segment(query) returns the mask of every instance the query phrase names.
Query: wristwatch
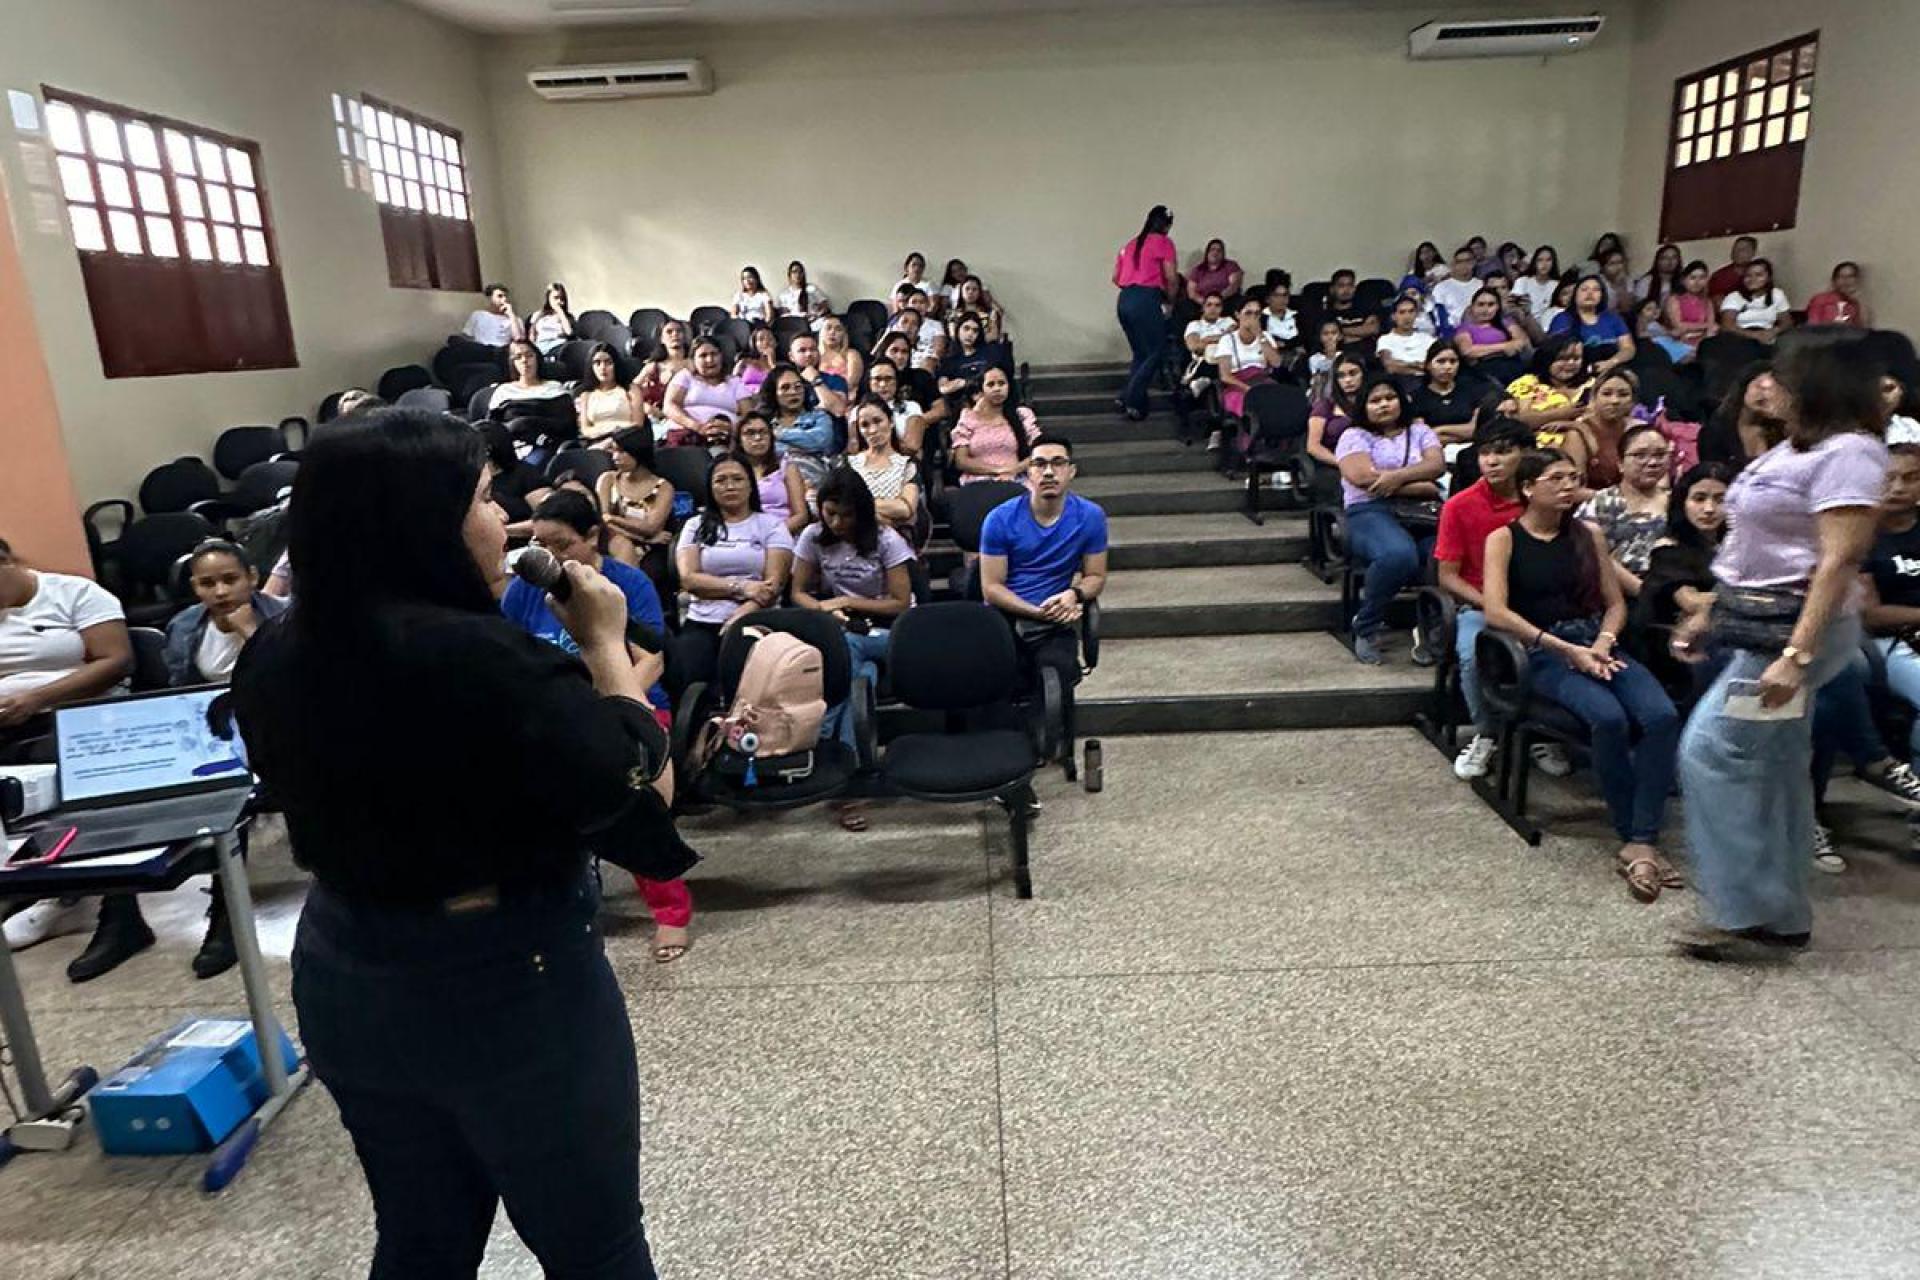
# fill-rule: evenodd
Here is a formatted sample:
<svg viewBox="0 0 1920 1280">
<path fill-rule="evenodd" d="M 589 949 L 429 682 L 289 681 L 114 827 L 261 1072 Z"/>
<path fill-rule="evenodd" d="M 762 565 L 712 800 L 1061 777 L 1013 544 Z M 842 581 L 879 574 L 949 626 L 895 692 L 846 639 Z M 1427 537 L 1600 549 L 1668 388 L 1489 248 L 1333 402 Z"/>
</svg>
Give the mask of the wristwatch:
<svg viewBox="0 0 1920 1280">
<path fill-rule="evenodd" d="M 1816 655 L 1790 644 L 1782 650 L 1781 656 L 1787 659 L 1802 670 L 1808 669 L 1815 660 Z"/>
<path fill-rule="evenodd" d="M 1087 598 L 1084 592 L 1080 586 L 1075 585 L 1070 587 L 1071 591 L 1082 605 L 1086 604 Z"/>
</svg>

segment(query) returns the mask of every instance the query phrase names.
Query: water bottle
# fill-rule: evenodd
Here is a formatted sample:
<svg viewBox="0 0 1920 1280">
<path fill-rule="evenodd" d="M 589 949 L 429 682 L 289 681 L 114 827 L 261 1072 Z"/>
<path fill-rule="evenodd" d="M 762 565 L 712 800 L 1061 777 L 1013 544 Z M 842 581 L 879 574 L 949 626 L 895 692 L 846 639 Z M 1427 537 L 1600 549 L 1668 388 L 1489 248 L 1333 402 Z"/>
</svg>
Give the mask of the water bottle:
<svg viewBox="0 0 1920 1280">
<path fill-rule="evenodd" d="M 1096 738 L 1091 738 L 1086 741 L 1084 750 L 1083 783 L 1085 790 L 1090 793 L 1099 793 L 1103 788 L 1103 755 L 1101 741 Z"/>
</svg>

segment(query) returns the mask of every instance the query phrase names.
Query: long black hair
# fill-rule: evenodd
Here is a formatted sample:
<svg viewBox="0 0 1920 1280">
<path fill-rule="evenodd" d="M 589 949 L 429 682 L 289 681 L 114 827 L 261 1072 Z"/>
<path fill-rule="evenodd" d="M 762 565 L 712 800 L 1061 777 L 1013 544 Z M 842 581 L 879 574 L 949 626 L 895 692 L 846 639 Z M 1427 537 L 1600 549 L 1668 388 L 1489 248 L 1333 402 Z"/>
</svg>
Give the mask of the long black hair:
<svg viewBox="0 0 1920 1280">
<path fill-rule="evenodd" d="M 583 537 L 593 534 L 601 528 L 601 511 L 596 499 L 579 491 L 556 488 L 533 510 L 532 519 L 538 521 L 549 521 L 566 525 Z"/>
<path fill-rule="evenodd" d="M 1888 414 L 1881 387 L 1888 365 L 1865 331 L 1850 326 L 1824 325 L 1795 329 L 1778 347 L 1773 376 L 1793 399 L 1794 409 L 1787 433 L 1795 451 L 1806 451 L 1834 436 L 1854 431 L 1884 437 Z"/>
<path fill-rule="evenodd" d="M 1151 234 L 1164 234 L 1170 229 L 1173 219 L 1172 213 L 1165 205 L 1156 205 L 1148 213 L 1141 230 L 1134 239 L 1132 245 L 1132 257 L 1134 265 L 1138 266 L 1142 253 L 1145 240 Z"/>
<path fill-rule="evenodd" d="M 777 392 L 777 385 L 782 376 L 788 373 L 800 376 L 797 366 L 786 360 L 773 364 L 760 388 L 756 409 L 772 424 L 779 423 L 781 412 Z M 806 412 L 803 402 L 802 412 Z"/>
<path fill-rule="evenodd" d="M 714 498 L 713 477 L 722 465 L 740 465 L 747 474 L 747 500 L 750 513 L 757 513 L 763 510 L 758 487 L 758 477 L 752 462 L 741 455 L 727 454 L 715 460 L 708 472 L 704 486 L 699 523 L 696 530 L 695 542 L 703 546 L 711 546 L 717 543 L 726 523 Z"/>
<path fill-rule="evenodd" d="M 1697 463 L 1681 475 L 1671 492 L 1667 515 L 1666 535 L 1679 545 L 1711 551 L 1716 545 L 1686 517 L 1686 504 L 1693 488 L 1705 481 L 1716 481 L 1729 486 L 1736 473 L 1735 468 L 1719 461 L 1703 461 Z"/>
<path fill-rule="evenodd" d="M 549 283 L 543 295 L 543 304 L 527 320 L 529 331 L 534 320 L 543 315 L 554 314 L 564 315 L 571 324 L 573 317 L 570 308 L 570 299 L 564 282 L 554 281 Z M 556 291 L 560 296 L 560 304 L 557 308 L 553 305 L 552 296 Z"/>
<path fill-rule="evenodd" d="M 943 275 L 938 287 L 944 288 L 958 285 L 964 282 L 967 272 L 966 264 L 963 260 L 956 258 L 948 260 L 943 271 Z"/>
<path fill-rule="evenodd" d="M 626 455 L 650 473 L 655 473 L 655 441 L 650 427 L 632 427 L 613 432 L 609 439 L 614 449 Z"/>
<path fill-rule="evenodd" d="M 1555 386 L 1551 372 L 1552 366 L 1569 347 L 1578 347 L 1582 358 L 1582 368 L 1573 385 L 1578 385 L 1590 376 L 1592 361 L 1578 332 L 1576 324 L 1576 330 L 1550 336 L 1536 350 L 1528 370 L 1542 385 L 1550 387 Z"/>
<path fill-rule="evenodd" d="M 1560 535 L 1572 538 L 1574 570 L 1574 601 L 1586 615 L 1600 614 L 1606 606 L 1600 580 L 1601 566 L 1588 526 L 1576 515 L 1576 509 L 1571 508 L 1561 516 Z M 1561 463 L 1578 466 L 1564 451 L 1550 448 L 1533 450 L 1523 455 L 1515 470 L 1515 489 L 1522 495 L 1552 466 Z"/>
<path fill-rule="evenodd" d="M 1761 376 L 1771 374 L 1773 367 L 1770 361 L 1762 360 L 1749 365 L 1736 376 L 1701 432 L 1699 443 L 1702 460 L 1727 462 L 1737 470 L 1749 461 L 1739 433 L 1739 425 L 1745 410 L 1745 399 L 1750 385 Z M 1779 418 L 1756 415 L 1755 420 L 1762 430 L 1769 445 L 1776 443 L 1784 436 L 1785 423 Z"/>
<path fill-rule="evenodd" d="M 488 454 L 483 436 L 449 415 L 425 410 L 388 408 L 317 435 L 304 453 L 289 508 L 289 555 L 299 582 L 300 602 L 293 615 L 302 631 L 320 638 L 364 633 L 385 605 L 422 604 L 489 615 L 498 609 L 487 580 L 464 540 L 463 527 Z"/>
<path fill-rule="evenodd" d="M 1470 298 L 1466 320 L 1471 321 L 1471 311 L 1483 295 L 1493 298 L 1496 304 L 1495 310 L 1491 325 L 1509 339 L 1513 335 L 1503 315 L 1498 291 L 1488 287 L 1483 287 L 1476 290 Z"/>
<path fill-rule="evenodd" d="M 1333 360 L 1329 373 L 1327 387 L 1328 400 L 1333 409 L 1347 417 L 1350 423 L 1364 426 L 1364 394 L 1370 370 L 1369 362 L 1362 357 L 1348 352 L 1343 352 Z M 1361 387 L 1352 398 L 1344 396 L 1339 385 L 1340 370 L 1344 364 L 1352 364 L 1362 371 Z"/>
<path fill-rule="evenodd" d="M 754 285 L 753 293 L 766 293 L 766 288 L 761 274 L 755 265 L 745 265 L 741 270 L 742 277 L 751 275 Z"/>
<path fill-rule="evenodd" d="M 1025 422 L 1021 415 L 1023 407 L 1019 404 L 1014 380 L 1007 376 L 1008 394 L 1001 406 L 1001 413 L 1014 440 L 1018 459 L 1024 461 L 1031 455 L 1032 444 L 1028 438 Z M 984 398 L 984 382 L 986 377 L 997 371 L 1006 377 L 1006 371 L 998 366 L 990 366 L 977 377 L 972 379 L 960 395 L 969 407 L 969 411 L 975 411 Z"/>
<path fill-rule="evenodd" d="M 850 511 L 853 516 L 854 528 L 850 542 L 862 556 L 872 556 L 877 552 L 880 528 L 873 495 L 865 480 L 848 467 L 835 467 L 823 480 L 817 493 L 817 507 L 823 513 L 817 538 L 820 545 L 831 546 L 841 542 L 824 519 L 824 508 L 830 501 Z"/>
<path fill-rule="evenodd" d="M 575 385 L 580 392 L 587 392 L 601 389 L 593 372 L 593 361 L 603 352 L 614 362 L 613 389 L 623 389 L 619 376 L 618 355 L 613 346 L 605 342 L 597 342 L 590 349 L 584 362 L 585 372 Z"/>
</svg>

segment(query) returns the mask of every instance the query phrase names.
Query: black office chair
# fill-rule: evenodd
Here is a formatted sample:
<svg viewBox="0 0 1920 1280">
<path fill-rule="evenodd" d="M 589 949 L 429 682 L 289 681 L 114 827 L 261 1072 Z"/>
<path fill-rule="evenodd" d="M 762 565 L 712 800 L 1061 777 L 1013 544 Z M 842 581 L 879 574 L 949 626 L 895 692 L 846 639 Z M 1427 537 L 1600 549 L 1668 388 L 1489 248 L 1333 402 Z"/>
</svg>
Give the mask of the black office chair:
<svg viewBox="0 0 1920 1280">
<path fill-rule="evenodd" d="M 488 418 L 493 392 L 499 383 L 491 381 L 471 391 L 467 398 L 466 416 L 469 422 L 476 423 L 484 422 Z"/>
<path fill-rule="evenodd" d="M 551 356 L 562 368 L 564 378 L 574 381 L 588 380 L 591 375 L 590 361 L 591 353 L 601 342 L 580 337 L 566 342 L 555 349 Z"/>
<path fill-rule="evenodd" d="M 988 480 L 965 485 L 957 484 L 947 485 L 942 492 L 942 502 L 949 535 L 962 551 L 972 554 L 979 553 L 981 532 L 988 513 L 1009 500 L 1026 496 L 1026 486 L 1010 481 Z M 976 567 L 969 567 L 958 592 L 962 597 L 979 598 Z"/>
<path fill-rule="evenodd" d="M 1241 420 L 1228 419 L 1236 430 L 1244 427 L 1248 443 L 1241 461 L 1246 473 L 1246 503 L 1242 513 L 1256 525 L 1264 524 L 1262 475 L 1286 471 L 1292 479 L 1286 492 L 1296 507 L 1305 502 L 1306 468 L 1303 464 L 1311 406 L 1303 388 L 1292 382 L 1274 382 L 1255 386 L 1246 393 Z"/>
<path fill-rule="evenodd" d="M 1356 306 L 1368 312 L 1379 312 L 1395 299 L 1398 291 L 1394 282 L 1383 278 L 1370 278 L 1357 281 L 1354 301 Z"/>
<path fill-rule="evenodd" d="M 1458 602 L 1439 586 L 1421 586 L 1415 601 L 1415 624 L 1429 653 L 1433 655 L 1434 687 L 1428 707 L 1416 714 L 1416 724 L 1427 738 L 1450 758 L 1458 752 L 1458 734 L 1467 717 L 1461 671 L 1456 649 Z"/>
<path fill-rule="evenodd" d="M 629 346 L 640 344 L 649 352 L 658 342 L 660 331 L 672 317 L 666 312 L 658 308 L 642 308 L 634 311 L 628 321 L 626 338 Z M 602 339 L 612 343 L 612 336 L 607 336 Z"/>
<path fill-rule="evenodd" d="M 141 510 L 148 515 L 189 510 L 195 503 L 217 496 L 220 491 L 220 476 L 201 459 L 190 456 L 183 456 L 150 471 L 143 479 L 138 494 Z"/>
<path fill-rule="evenodd" d="M 873 693 L 864 678 L 855 679 L 844 632 L 835 617 L 817 610 L 781 608 L 758 611 L 724 634 L 713 686 L 696 683 L 682 691 L 673 726 L 674 758 L 687 763 L 679 777 L 688 801 L 708 801 L 738 810 L 775 810 L 801 807 L 846 794 L 873 761 Z M 757 638 L 750 631 L 756 628 L 792 634 L 821 652 L 823 697 L 829 710 L 851 700 L 857 746 L 851 748 L 836 739 L 821 739 L 811 748 L 810 770 L 801 777 L 785 777 L 777 766 L 756 762 L 751 786 L 742 773 L 744 758 L 726 751 L 717 752 L 696 771 L 688 760 L 710 715 L 724 715 L 730 706 L 749 653 Z"/>
<path fill-rule="evenodd" d="M 787 315 L 776 318 L 773 326 L 781 359 L 785 360 L 788 347 L 793 338 L 812 332 L 811 321 L 808 317 Z"/>
<path fill-rule="evenodd" d="M 717 332 L 731 317 L 727 309 L 719 306 L 711 305 L 694 307 L 689 316 L 688 321 L 693 338 Z"/>
<path fill-rule="evenodd" d="M 451 396 L 447 389 L 439 387 L 423 387 L 411 389 L 403 393 L 395 403 L 398 408 L 441 413 L 445 413 L 451 410 Z"/>
<path fill-rule="evenodd" d="M 997 612 L 971 602 L 944 602 L 915 607 L 899 617 L 890 629 L 888 671 L 892 693 L 910 708 L 945 713 L 945 732 L 908 733 L 892 740 L 879 765 L 885 788 L 910 797 L 936 803 L 974 803 L 995 799 L 1008 810 L 1017 897 L 1032 898 L 1028 829 L 1037 805 L 1031 783 L 1039 761 L 1038 747 L 1012 700 L 1019 670 L 1010 630 Z"/>
<path fill-rule="evenodd" d="M 259 512 L 278 505 L 286 499 L 299 469 L 299 462 L 291 458 L 254 463 L 242 473 L 232 490 L 216 498 L 194 504 L 191 510 L 212 523 L 228 527 Z"/>
<path fill-rule="evenodd" d="M 117 539 L 105 547 L 102 580 L 123 600 L 129 625 L 161 625 L 187 604 L 186 598 L 178 592 L 174 571 L 175 562 L 202 541 L 217 534 L 215 526 L 201 516 L 187 511 L 147 516 L 129 523 Z"/>
<path fill-rule="evenodd" d="M 546 473 L 550 480 L 556 480 L 563 474 L 571 472 L 591 488 L 600 476 L 613 468 L 614 464 L 612 457 L 606 450 L 587 447 L 569 447 L 558 450 L 547 466 Z"/>
<path fill-rule="evenodd" d="M 708 475 L 715 461 L 706 448 L 695 446 L 677 446 L 657 449 L 654 456 L 654 472 L 669 482 L 678 492 L 690 495 L 696 506 L 705 500 Z"/>
<path fill-rule="evenodd" d="M 214 468 L 228 482 L 235 482 L 249 466 L 278 457 L 290 450 L 287 434 L 283 426 L 235 426 L 223 431 L 215 441 L 212 457 Z"/>
<path fill-rule="evenodd" d="M 377 396 L 393 404 L 406 392 L 413 389 L 433 385 L 434 379 L 431 370 L 417 364 L 388 368 L 381 376 L 375 388 Z"/>
<path fill-rule="evenodd" d="M 129 627 L 134 666 L 130 681 L 131 691 L 137 693 L 148 692 L 167 688 L 171 681 L 165 658 L 166 633 L 156 628 L 143 626 Z"/>
<path fill-rule="evenodd" d="M 320 425 L 324 425 L 335 419 L 338 415 L 338 406 L 341 398 L 345 393 L 345 389 L 328 393 L 319 404 L 316 409 L 315 422 Z"/>
<path fill-rule="evenodd" d="M 858 299 L 849 303 L 846 310 L 846 320 L 850 324 L 857 319 L 870 326 L 876 336 L 885 330 L 889 314 L 885 303 L 875 299 Z"/>
<path fill-rule="evenodd" d="M 1716 332 L 1705 337 L 1698 346 L 1696 358 L 1703 375 L 1704 390 L 1707 397 L 1716 404 L 1723 398 L 1741 373 L 1752 364 L 1770 359 L 1772 354 L 1769 348 L 1758 340 L 1727 332 Z"/>
<path fill-rule="evenodd" d="M 1517 639 L 1489 627 L 1476 638 L 1477 678 L 1482 700 L 1495 719 L 1500 763 L 1496 782 L 1490 788 L 1482 778 L 1474 781 L 1475 790 L 1515 833 L 1533 847 L 1541 842 L 1542 829 L 1527 816 L 1527 797 L 1533 764 L 1531 746 L 1540 741 L 1558 742 L 1584 754 L 1592 743 L 1587 724 L 1565 708 L 1533 693 L 1527 652 Z"/>
<path fill-rule="evenodd" d="M 717 334 L 724 334 L 731 343 L 736 356 L 749 352 L 752 348 L 752 322 L 744 319 L 730 318 L 718 328 Z"/>
<path fill-rule="evenodd" d="M 584 311 L 575 318 L 575 333 L 578 338 L 593 342 L 604 340 L 603 335 L 607 329 L 619 323 L 618 317 L 610 311 L 599 309 Z"/>
</svg>

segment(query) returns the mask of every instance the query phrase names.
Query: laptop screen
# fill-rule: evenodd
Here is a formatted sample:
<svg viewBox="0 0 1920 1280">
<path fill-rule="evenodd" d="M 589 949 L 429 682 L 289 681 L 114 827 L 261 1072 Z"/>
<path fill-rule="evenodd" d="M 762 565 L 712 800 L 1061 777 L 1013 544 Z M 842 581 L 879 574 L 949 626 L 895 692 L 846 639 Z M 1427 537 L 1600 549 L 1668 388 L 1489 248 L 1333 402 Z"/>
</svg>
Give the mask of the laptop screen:
<svg viewBox="0 0 1920 1280">
<path fill-rule="evenodd" d="M 237 743 L 216 737 L 208 722 L 208 706 L 225 690 L 215 687 L 182 690 L 153 696 L 122 698 L 63 707 L 56 711 L 59 781 L 63 805 L 165 790 L 215 786 L 250 777 Z"/>
</svg>

